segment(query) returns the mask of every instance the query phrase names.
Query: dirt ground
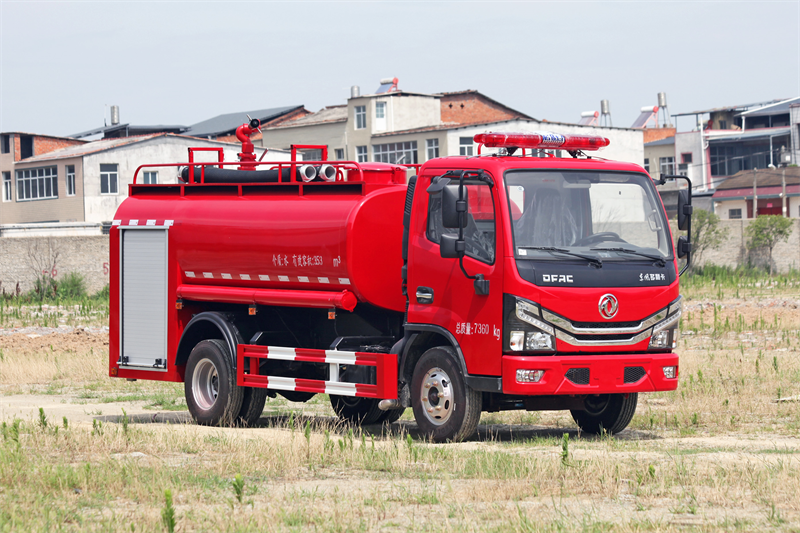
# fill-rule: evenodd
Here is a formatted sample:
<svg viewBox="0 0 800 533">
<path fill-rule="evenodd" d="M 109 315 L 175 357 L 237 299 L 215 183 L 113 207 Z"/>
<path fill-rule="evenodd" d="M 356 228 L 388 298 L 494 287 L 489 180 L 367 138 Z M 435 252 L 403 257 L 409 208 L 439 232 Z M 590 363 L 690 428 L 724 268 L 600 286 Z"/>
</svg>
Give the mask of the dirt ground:
<svg viewBox="0 0 800 533">
<path fill-rule="evenodd" d="M 148 472 L 170 469 L 209 470 L 228 478 L 240 470 L 253 487 L 249 506 L 237 510 L 244 530 L 328 530 L 607 531 L 757 530 L 800 531 L 800 371 L 800 299 L 794 297 L 686 299 L 680 344 L 681 382 L 678 392 L 641 395 L 637 415 L 629 428 L 613 438 L 581 435 L 567 412 L 483 414 L 478 436 L 466 442 L 433 446 L 420 439 L 410 410 L 392 427 L 366 427 L 361 446 L 385 450 L 394 466 L 361 468 L 345 444 L 347 432 L 321 396 L 305 405 L 270 399 L 256 428 L 210 428 L 193 425 L 183 402 L 183 385 L 126 381 L 107 377 L 108 329 L 72 327 L 0 330 L 0 421 L 27 420 L 33 428 L 42 411 L 51 426 L 66 418 L 71 431 L 83 431 L 87 440 L 103 425 L 107 444 L 74 442 L 66 463 L 115 461 Z M 75 505 L 79 516 L 96 513 L 110 531 L 144 520 L 144 529 L 159 529 L 159 500 L 132 496 L 105 507 Z M 208 492 L 176 491 L 176 508 L 184 531 L 219 529 L 230 502 Z M 512 465 L 539 465 L 544 471 L 515 474 L 506 470 L 505 461 Z M 488 461 L 490 465 L 478 474 L 463 470 L 469 461 Z M 119 440 L 124 421 L 138 432 L 127 444 Z M 253 456 L 258 464 L 242 465 L 226 455 Z M 358 503 L 337 515 L 340 501 Z M 214 513 L 198 515 L 198 500 Z M 0 486 L 0 502 L 14 503 Z M 74 504 L 56 499 L 65 509 Z M 310 433 L 295 430 L 294 421 Z M 319 462 L 328 453 L 337 458 Z"/>
</svg>

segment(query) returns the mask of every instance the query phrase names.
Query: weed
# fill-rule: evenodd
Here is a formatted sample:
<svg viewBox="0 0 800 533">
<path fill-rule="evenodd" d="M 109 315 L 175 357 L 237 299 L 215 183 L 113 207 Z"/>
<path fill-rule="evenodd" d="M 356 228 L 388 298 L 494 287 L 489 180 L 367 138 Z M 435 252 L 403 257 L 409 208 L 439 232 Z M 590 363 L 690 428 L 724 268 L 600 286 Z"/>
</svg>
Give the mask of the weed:
<svg viewBox="0 0 800 533">
<path fill-rule="evenodd" d="M 40 407 L 39 410 L 39 424 L 42 429 L 46 428 L 47 426 L 47 418 L 45 414 L 44 409 Z"/>
<path fill-rule="evenodd" d="M 161 512 L 162 522 L 165 528 L 168 533 L 174 533 L 176 525 L 176 515 L 173 503 L 172 491 L 169 489 L 164 490 L 164 499 L 165 501 L 164 506 Z"/>
<path fill-rule="evenodd" d="M 564 433 L 562 437 L 561 448 L 561 462 L 563 466 L 568 466 L 569 462 L 569 433 Z"/>
<path fill-rule="evenodd" d="M 241 474 L 237 474 L 231 482 L 231 485 L 235 496 L 240 505 L 242 502 L 244 491 L 244 480 Z"/>
</svg>

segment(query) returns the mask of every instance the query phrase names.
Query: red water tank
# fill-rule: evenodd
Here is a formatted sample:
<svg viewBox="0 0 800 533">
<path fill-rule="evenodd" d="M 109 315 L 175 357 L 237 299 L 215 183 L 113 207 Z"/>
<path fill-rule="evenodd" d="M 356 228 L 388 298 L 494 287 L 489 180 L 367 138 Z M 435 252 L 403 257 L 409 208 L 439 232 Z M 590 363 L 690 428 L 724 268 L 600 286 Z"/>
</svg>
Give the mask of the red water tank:
<svg viewBox="0 0 800 533">
<path fill-rule="evenodd" d="M 118 209 L 115 219 L 123 221 L 133 219 L 143 224 L 145 220 L 171 221 L 168 246 L 174 251 L 179 286 L 184 285 L 326 291 L 351 291 L 362 302 L 401 312 L 405 310 L 405 298 L 401 291 L 401 257 L 402 223 L 406 186 L 389 179 L 380 183 L 271 184 L 255 185 L 216 184 L 177 186 L 133 186 L 131 195 Z"/>
</svg>

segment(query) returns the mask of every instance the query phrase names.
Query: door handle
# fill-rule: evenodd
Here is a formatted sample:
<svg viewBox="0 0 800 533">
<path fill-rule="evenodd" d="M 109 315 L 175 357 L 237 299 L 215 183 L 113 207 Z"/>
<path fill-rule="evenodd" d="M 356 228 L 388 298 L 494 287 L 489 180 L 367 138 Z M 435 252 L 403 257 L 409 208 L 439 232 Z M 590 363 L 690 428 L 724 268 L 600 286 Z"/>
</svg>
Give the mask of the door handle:
<svg viewBox="0 0 800 533">
<path fill-rule="evenodd" d="M 421 286 L 416 289 L 416 298 L 418 303 L 423 304 L 429 304 L 433 303 L 434 297 L 434 293 L 433 289 L 428 287 Z"/>
</svg>

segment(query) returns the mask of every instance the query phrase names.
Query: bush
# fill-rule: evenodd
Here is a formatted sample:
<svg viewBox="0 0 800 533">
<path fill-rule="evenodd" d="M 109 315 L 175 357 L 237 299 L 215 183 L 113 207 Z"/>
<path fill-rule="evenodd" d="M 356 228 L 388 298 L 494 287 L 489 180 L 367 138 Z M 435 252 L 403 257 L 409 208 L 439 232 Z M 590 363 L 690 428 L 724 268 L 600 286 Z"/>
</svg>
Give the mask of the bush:
<svg viewBox="0 0 800 533">
<path fill-rule="evenodd" d="M 69 272 L 58 281 L 56 292 L 57 299 L 83 299 L 87 294 L 84 276 L 75 272 Z"/>
</svg>

